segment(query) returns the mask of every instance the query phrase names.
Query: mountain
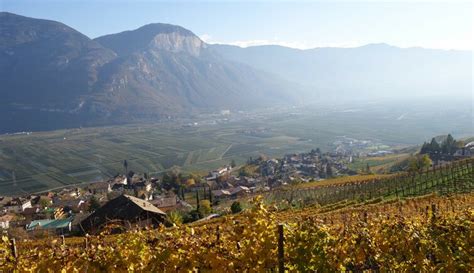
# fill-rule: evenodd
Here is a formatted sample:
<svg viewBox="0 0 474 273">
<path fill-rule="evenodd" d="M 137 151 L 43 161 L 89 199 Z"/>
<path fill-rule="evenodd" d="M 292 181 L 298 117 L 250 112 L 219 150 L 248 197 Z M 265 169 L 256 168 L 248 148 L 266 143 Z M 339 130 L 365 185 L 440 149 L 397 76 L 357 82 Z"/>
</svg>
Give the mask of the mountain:
<svg viewBox="0 0 474 273">
<path fill-rule="evenodd" d="M 100 37 L 94 40 L 117 53 L 118 57 L 104 67 L 99 77 L 101 79 L 95 87 L 98 92 L 104 90 L 107 96 L 101 101 L 107 109 L 106 103 L 112 101 L 121 106 L 119 115 L 129 115 L 140 111 L 140 117 L 152 117 L 163 114 L 171 115 L 196 109 L 218 110 L 223 109 L 240 109 L 297 100 L 297 96 L 288 91 L 298 88 L 295 84 L 291 84 L 265 72 L 256 70 L 247 65 L 224 59 L 206 44 L 190 31 L 178 26 L 163 24 L 150 24 L 134 30 Z M 124 105 L 127 101 L 140 101 L 140 104 Z M 115 108 L 107 111 L 115 113 Z"/>
<path fill-rule="evenodd" d="M 472 52 L 436 50 L 417 48 L 402 49 L 384 44 L 373 44 L 356 48 L 322 48 L 303 50 L 274 46 L 263 46 L 244 48 L 226 45 L 208 45 L 190 31 L 179 26 L 164 24 L 151 24 L 132 30 L 91 39 L 77 31 L 59 22 L 25 17 L 0 11 L 0 129 L 0 133 L 125 123 L 191 116 L 201 112 L 214 112 L 225 109 L 235 110 L 318 101 L 369 101 L 380 98 L 422 98 L 440 96 L 472 99 Z"/>
<path fill-rule="evenodd" d="M 163 24 L 150 24 L 134 30 L 100 37 L 94 40 L 59 22 L 25 17 L 9 13 L 1 12 L 0 17 L 0 107 L 0 132 L 49 129 L 154 120 L 169 116 L 174 117 L 189 115 L 201 111 L 214 111 L 222 109 L 241 109 L 297 101 L 298 97 L 288 90 L 299 89 L 297 85 L 280 79 L 268 73 L 223 58 L 190 31 L 178 26 Z"/>
<path fill-rule="evenodd" d="M 400 48 L 384 44 L 370 44 L 365 46 L 354 48 L 320 48 L 304 50 L 295 49 L 278 46 L 259 46 L 243 48 L 227 45 L 212 45 L 211 47 L 228 60 L 238 61 L 256 68 L 278 75 L 284 79 L 300 83 L 320 92 L 324 92 L 326 100 L 331 96 L 341 100 L 347 98 L 351 100 L 358 98 L 363 100 L 378 98 L 414 98 L 424 96 L 462 96 L 469 99 L 472 91 L 472 51 L 439 50 L 418 48 Z"/>
<path fill-rule="evenodd" d="M 0 16 L 0 97 L 0 132 L 20 130 L 48 129 L 58 122 L 65 123 L 77 118 L 74 113 L 80 104 L 83 96 L 91 91 L 91 86 L 96 82 L 100 67 L 116 57 L 115 53 L 73 29 L 61 23 L 47 20 L 41 20 L 29 18 L 1 11 Z"/>
</svg>

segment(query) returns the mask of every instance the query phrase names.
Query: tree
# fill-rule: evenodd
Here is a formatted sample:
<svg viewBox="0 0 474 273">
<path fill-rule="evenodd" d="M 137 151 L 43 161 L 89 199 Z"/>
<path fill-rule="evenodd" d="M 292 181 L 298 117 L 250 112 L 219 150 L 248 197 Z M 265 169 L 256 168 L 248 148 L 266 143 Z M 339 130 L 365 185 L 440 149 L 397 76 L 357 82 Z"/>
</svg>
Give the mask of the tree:
<svg viewBox="0 0 474 273">
<path fill-rule="evenodd" d="M 426 169 L 430 167 L 432 163 L 432 161 L 428 155 L 423 155 L 420 160 L 420 169 L 422 170 Z"/>
<path fill-rule="evenodd" d="M 173 172 L 169 173 L 165 173 L 162 178 L 162 183 L 161 187 L 164 189 L 168 191 L 172 190 L 177 193 L 180 187 L 179 178 L 177 173 Z"/>
<path fill-rule="evenodd" d="M 211 213 L 212 211 L 211 204 L 209 200 L 203 200 L 200 202 L 200 206 L 199 211 L 200 211 L 202 215 L 207 215 Z"/>
<path fill-rule="evenodd" d="M 242 211 L 241 205 L 240 202 L 236 201 L 234 201 L 231 206 L 231 210 L 233 214 L 234 212 L 234 214 L 239 212 Z"/>
<path fill-rule="evenodd" d="M 441 145 L 441 149 L 443 154 L 454 154 L 454 153 L 456 150 L 456 142 L 452 136 L 451 134 L 448 134 L 447 138 L 443 141 Z"/>
<path fill-rule="evenodd" d="M 432 162 L 430 158 L 427 154 L 423 155 L 420 155 L 414 156 L 409 160 L 408 169 L 411 172 L 420 172 L 427 168 L 428 168 L 431 166 Z"/>
<path fill-rule="evenodd" d="M 187 187 L 188 187 L 192 186 L 196 184 L 194 178 L 189 178 L 185 181 L 187 182 L 185 183 Z"/>
<path fill-rule="evenodd" d="M 441 151 L 441 147 L 440 146 L 436 140 L 437 139 L 433 138 L 432 139 L 430 143 L 430 152 L 433 153 L 439 153 Z"/>
<path fill-rule="evenodd" d="M 200 209 L 200 205 L 199 192 L 200 191 L 196 190 L 196 203 L 197 205 L 196 206 L 198 211 Z"/>
<path fill-rule="evenodd" d="M 366 173 L 369 174 L 371 173 L 370 167 L 368 162 L 366 165 Z"/>
<path fill-rule="evenodd" d="M 431 151 L 430 144 L 429 144 L 425 142 L 424 142 L 421 149 L 420 150 L 420 154 L 424 154 L 432 152 Z"/>
<path fill-rule="evenodd" d="M 124 173 L 127 174 L 128 172 L 128 164 L 127 160 L 125 160 L 123 161 Z"/>
<path fill-rule="evenodd" d="M 178 212 L 177 211 L 173 211 L 168 214 L 168 219 L 171 224 L 178 226 L 182 224 L 183 223 L 183 219 L 182 215 Z"/>
<path fill-rule="evenodd" d="M 234 159 L 233 159 L 230 164 L 231 167 L 234 168 L 236 167 L 236 163 Z"/>
<path fill-rule="evenodd" d="M 331 178 L 333 175 L 332 168 L 329 162 L 326 166 L 326 176 L 327 178 Z"/>
<path fill-rule="evenodd" d="M 213 202 L 212 193 L 210 185 L 208 189 L 209 191 L 209 200 L 211 204 L 212 207 Z"/>
<path fill-rule="evenodd" d="M 101 207 L 101 205 L 98 199 L 93 195 L 89 201 L 89 206 L 88 211 L 91 212 L 95 211 L 96 210 Z"/>
<path fill-rule="evenodd" d="M 51 202 L 47 199 L 42 197 L 40 197 L 39 203 L 41 208 L 44 209 L 48 207 Z"/>
</svg>

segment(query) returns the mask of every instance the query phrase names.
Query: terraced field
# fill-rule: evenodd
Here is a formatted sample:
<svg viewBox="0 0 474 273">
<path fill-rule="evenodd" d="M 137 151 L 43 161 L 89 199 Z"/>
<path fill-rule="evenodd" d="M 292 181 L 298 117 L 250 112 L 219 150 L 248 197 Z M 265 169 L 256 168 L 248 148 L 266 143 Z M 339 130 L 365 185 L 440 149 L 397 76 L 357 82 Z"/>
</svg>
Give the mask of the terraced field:
<svg viewBox="0 0 474 273">
<path fill-rule="evenodd" d="M 184 171 L 205 171 L 230 163 L 232 159 L 242 163 L 252 156 L 257 156 L 261 153 L 281 155 L 286 152 L 303 151 L 313 148 L 314 144 L 301 143 L 297 138 L 276 136 L 267 138 L 249 136 L 239 131 L 240 126 L 207 126 L 187 128 L 176 126 L 154 125 L 136 125 L 130 126 L 76 129 L 33 133 L 29 135 L 9 135 L 0 137 L 0 194 L 17 194 L 42 191 L 77 184 L 103 180 L 123 171 L 122 161 L 126 158 L 130 169 L 138 173 L 147 172 L 155 175 L 172 168 L 179 168 Z M 274 152 L 274 146 L 284 147 Z"/>
</svg>

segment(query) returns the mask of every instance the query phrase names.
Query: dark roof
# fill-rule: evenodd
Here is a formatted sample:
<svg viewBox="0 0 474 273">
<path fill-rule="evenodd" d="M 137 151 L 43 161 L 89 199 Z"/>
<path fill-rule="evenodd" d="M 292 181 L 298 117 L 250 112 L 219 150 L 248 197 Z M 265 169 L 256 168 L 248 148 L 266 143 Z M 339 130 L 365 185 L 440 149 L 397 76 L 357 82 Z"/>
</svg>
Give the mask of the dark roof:
<svg viewBox="0 0 474 273">
<path fill-rule="evenodd" d="M 131 223 L 146 219 L 151 219 L 156 223 L 162 222 L 166 215 L 165 213 L 147 201 L 142 199 L 127 195 L 121 195 L 109 201 L 86 218 L 81 222 L 81 226 L 85 231 L 92 232 L 96 231 L 109 221 L 116 220 L 120 220 L 127 221 Z"/>
</svg>

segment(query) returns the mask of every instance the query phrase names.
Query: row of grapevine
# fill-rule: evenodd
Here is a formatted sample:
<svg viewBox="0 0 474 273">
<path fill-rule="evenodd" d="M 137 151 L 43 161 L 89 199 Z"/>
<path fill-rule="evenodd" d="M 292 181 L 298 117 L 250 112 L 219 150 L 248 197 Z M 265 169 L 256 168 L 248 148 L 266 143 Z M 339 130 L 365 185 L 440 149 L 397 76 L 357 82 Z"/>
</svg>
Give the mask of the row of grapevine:
<svg viewBox="0 0 474 273">
<path fill-rule="evenodd" d="M 460 193 L 467 193 L 472 191 L 474 187 L 474 158 L 452 162 L 441 167 L 434 167 L 427 171 L 412 173 L 405 173 L 388 177 L 354 181 L 342 184 L 323 186 L 311 188 L 294 188 L 275 190 L 265 195 L 268 202 L 278 202 L 284 200 L 290 202 L 317 203 L 323 205 L 334 203 L 349 199 L 362 201 L 380 197 L 408 197 L 422 195 L 434 192 L 441 194 Z"/>
<path fill-rule="evenodd" d="M 154 230 L 138 230 L 112 236 L 105 234 L 87 237 L 87 244 L 74 245 L 58 240 L 49 240 L 34 244 L 27 242 L 19 243 L 16 255 L 13 254 L 9 239 L 4 236 L 0 246 L 0 268 L 6 272 L 127 272 L 187 272 L 191 271 L 212 272 L 264 272 L 275 271 L 280 262 L 288 272 L 380 271 L 413 272 L 472 272 L 471 258 L 473 241 L 472 227 L 474 216 L 472 206 L 473 194 L 450 197 L 429 197 L 385 204 L 384 214 L 379 212 L 381 205 L 368 205 L 357 208 L 348 208 L 342 213 L 319 214 L 316 207 L 290 212 L 280 212 L 266 206 L 257 198 L 253 207 L 239 215 L 226 217 L 217 223 L 193 227 L 185 226 L 168 229 L 162 228 Z M 449 209 L 438 209 L 441 201 L 441 207 L 453 204 Z M 418 210 L 430 204 L 428 212 Z M 284 242 L 278 239 L 283 232 Z M 278 228 L 283 222 L 283 229 Z"/>
</svg>

